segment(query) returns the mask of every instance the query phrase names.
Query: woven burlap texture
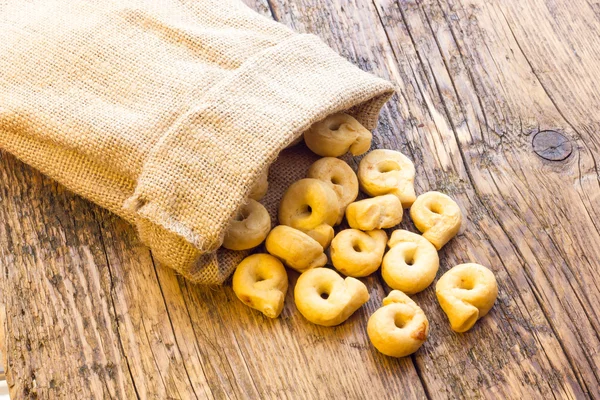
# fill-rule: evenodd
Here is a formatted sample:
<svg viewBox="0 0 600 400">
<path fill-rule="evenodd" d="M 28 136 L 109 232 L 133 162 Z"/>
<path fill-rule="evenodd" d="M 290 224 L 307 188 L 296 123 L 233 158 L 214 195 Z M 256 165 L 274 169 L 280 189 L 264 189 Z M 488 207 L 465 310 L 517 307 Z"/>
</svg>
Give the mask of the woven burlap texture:
<svg viewBox="0 0 600 400">
<path fill-rule="evenodd" d="M 390 83 L 364 72 L 336 54 L 314 35 L 297 34 L 280 24 L 259 15 L 236 0 L 91 0 L 33 0 L 1 3 L 0 9 L 0 147 L 76 192 L 134 224 L 142 240 L 151 248 L 154 257 L 194 282 L 216 284 L 226 279 L 244 253 L 218 250 L 229 221 L 244 202 L 259 174 L 277 159 L 278 154 L 313 123 L 336 111 L 347 110 L 369 129 L 375 128 L 379 111 L 394 89 Z M 275 181 L 285 168 L 277 167 L 271 174 Z"/>
</svg>

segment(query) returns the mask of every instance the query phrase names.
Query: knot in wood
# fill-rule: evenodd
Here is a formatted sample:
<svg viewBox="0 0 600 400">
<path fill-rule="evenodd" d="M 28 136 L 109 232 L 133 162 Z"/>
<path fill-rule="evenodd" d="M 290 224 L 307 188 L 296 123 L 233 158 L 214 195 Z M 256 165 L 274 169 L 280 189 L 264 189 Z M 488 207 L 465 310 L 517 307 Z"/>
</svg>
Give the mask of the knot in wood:
<svg viewBox="0 0 600 400">
<path fill-rule="evenodd" d="M 545 130 L 537 133 L 533 138 L 532 144 L 534 152 L 539 156 L 544 159 L 552 161 L 561 161 L 566 159 L 572 152 L 572 145 L 569 139 L 559 132 L 552 130 Z"/>
</svg>

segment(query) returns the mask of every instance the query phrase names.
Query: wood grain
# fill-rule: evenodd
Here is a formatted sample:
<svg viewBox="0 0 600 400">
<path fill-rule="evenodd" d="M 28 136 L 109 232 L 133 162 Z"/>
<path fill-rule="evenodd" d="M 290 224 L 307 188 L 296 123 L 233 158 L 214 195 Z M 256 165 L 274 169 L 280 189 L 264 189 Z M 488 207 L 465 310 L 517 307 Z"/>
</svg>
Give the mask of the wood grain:
<svg viewBox="0 0 600 400">
<path fill-rule="evenodd" d="M 365 279 L 372 299 L 346 323 L 333 329 L 311 325 L 296 312 L 290 290 L 281 319 L 270 320 L 240 304 L 230 288 L 196 287 L 155 262 L 127 223 L 78 197 L 8 155 L 0 152 L 0 312 L 0 345 L 12 398 L 69 398 L 171 398 L 600 398 L 600 285 L 598 275 L 600 268 L 600 176 L 598 168 L 600 117 L 600 7 L 593 2 L 453 0 L 393 1 L 247 0 L 249 6 L 301 32 L 315 33 L 354 64 L 396 82 L 399 92 L 385 108 L 375 135 L 375 146 L 398 149 L 416 161 L 418 191 L 441 190 L 456 198 L 468 218 L 462 233 L 441 251 L 441 273 L 460 262 L 475 261 L 493 268 L 500 286 L 499 300 L 491 312 L 466 334 L 453 333 L 436 301 L 433 287 L 413 297 L 429 317 L 432 334 L 418 354 L 398 361 L 379 354 L 370 346 L 365 330 L 367 320 L 389 290 L 378 275 Z M 401 226 L 414 230 L 409 220 Z"/>
</svg>

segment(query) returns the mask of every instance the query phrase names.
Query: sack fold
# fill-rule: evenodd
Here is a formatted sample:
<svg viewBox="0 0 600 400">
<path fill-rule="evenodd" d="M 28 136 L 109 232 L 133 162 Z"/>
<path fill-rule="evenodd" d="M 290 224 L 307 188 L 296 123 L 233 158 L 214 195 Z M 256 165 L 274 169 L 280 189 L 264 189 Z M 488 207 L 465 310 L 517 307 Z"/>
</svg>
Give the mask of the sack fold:
<svg viewBox="0 0 600 400">
<path fill-rule="evenodd" d="M 361 70 L 342 58 L 313 35 L 293 33 L 287 28 L 256 14 L 237 1 L 220 2 L 171 3 L 164 0 L 162 9 L 150 7 L 148 2 L 94 4 L 86 1 L 70 8 L 56 3 L 57 9 L 40 6 L 27 18 L 17 13 L 9 16 L 0 6 L 0 28 L 12 35 L 0 45 L 0 147 L 55 179 L 77 193 L 114 212 L 135 225 L 143 242 L 150 247 L 155 257 L 196 283 L 223 283 L 244 253 L 219 250 L 228 223 L 245 200 L 259 175 L 274 162 L 280 152 L 301 135 L 313 123 L 339 110 L 349 112 L 369 129 L 375 128 L 380 109 L 393 93 L 393 85 Z M 51 18 L 59 9 L 75 18 L 87 14 L 86 21 Z"/>
</svg>

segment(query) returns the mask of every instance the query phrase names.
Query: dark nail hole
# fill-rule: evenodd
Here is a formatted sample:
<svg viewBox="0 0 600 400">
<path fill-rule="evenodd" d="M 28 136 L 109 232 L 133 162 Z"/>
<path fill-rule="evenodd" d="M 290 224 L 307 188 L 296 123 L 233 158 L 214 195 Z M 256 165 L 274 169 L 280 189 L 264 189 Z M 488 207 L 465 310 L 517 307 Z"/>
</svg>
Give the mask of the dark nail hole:
<svg viewBox="0 0 600 400">
<path fill-rule="evenodd" d="M 551 161 L 560 161 L 564 160 L 572 154 L 572 145 L 569 139 L 561 133 L 553 130 L 547 130 L 536 133 L 532 140 L 533 149 L 536 154 L 542 158 Z"/>
</svg>

